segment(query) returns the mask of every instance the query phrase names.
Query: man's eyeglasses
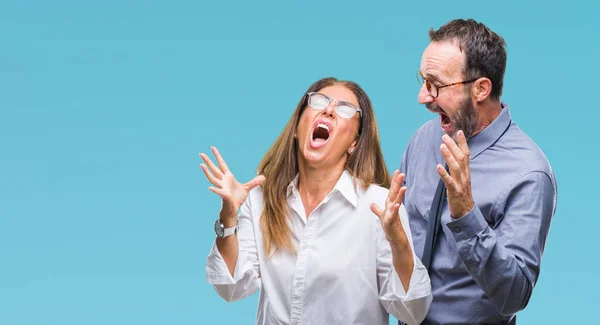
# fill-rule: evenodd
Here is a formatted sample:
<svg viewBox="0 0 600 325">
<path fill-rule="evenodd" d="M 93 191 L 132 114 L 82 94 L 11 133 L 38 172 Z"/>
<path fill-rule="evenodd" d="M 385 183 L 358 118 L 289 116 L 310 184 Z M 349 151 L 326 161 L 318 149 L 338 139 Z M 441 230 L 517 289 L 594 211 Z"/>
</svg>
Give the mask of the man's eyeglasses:
<svg viewBox="0 0 600 325">
<path fill-rule="evenodd" d="M 478 78 L 470 80 L 453 83 L 445 85 L 437 85 L 434 83 L 427 80 L 420 71 L 417 71 L 417 80 L 420 86 L 424 83 L 428 92 L 432 97 L 437 98 L 439 95 L 439 89 L 451 86 L 470 83 L 476 81 Z"/>
<path fill-rule="evenodd" d="M 307 92 L 308 98 L 308 105 L 312 108 L 318 110 L 322 110 L 326 108 L 331 102 L 335 102 L 335 110 L 337 114 L 341 117 L 346 118 L 352 118 L 358 111 L 362 117 L 362 110 L 356 106 L 350 103 L 344 101 L 340 101 L 331 98 L 323 94 L 316 92 Z"/>
</svg>

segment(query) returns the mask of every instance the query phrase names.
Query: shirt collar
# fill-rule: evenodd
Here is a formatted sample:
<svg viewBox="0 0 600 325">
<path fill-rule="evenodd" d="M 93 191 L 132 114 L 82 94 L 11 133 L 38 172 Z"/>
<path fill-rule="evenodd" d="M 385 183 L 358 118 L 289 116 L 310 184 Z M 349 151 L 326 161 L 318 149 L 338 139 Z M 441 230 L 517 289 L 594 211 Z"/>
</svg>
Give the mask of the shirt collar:
<svg viewBox="0 0 600 325">
<path fill-rule="evenodd" d="M 357 206 L 358 202 L 358 196 L 354 178 L 350 174 L 346 169 L 344 171 L 336 183 L 336 184 L 330 193 L 326 196 L 325 200 L 329 199 L 333 193 L 337 192 L 341 193 L 344 198 L 355 207 Z M 299 197 L 298 185 L 299 175 L 297 174 L 293 181 L 288 185 L 286 193 L 287 197 L 293 195 Z"/>
<path fill-rule="evenodd" d="M 471 155 L 471 159 L 473 159 L 495 143 L 506 131 L 512 122 L 508 105 L 502 102 L 502 109 L 499 115 L 495 118 L 493 122 L 476 135 L 469 139 L 468 144 Z"/>
</svg>

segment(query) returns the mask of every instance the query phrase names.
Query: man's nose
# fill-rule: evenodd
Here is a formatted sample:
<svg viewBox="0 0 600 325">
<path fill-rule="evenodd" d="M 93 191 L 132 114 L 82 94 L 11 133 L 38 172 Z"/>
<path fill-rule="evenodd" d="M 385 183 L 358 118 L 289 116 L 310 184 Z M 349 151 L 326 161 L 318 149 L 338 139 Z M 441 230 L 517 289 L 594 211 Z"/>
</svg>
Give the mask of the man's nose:
<svg viewBox="0 0 600 325">
<path fill-rule="evenodd" d="M 431 96 L 426 87 L 426 83 L 423 83 L 423 84 L 420 89 L 418 95 L 418 102 L 421 104 L 427 104 L 433 102 L 434 100 L 433 96 Z"/>
</svg>

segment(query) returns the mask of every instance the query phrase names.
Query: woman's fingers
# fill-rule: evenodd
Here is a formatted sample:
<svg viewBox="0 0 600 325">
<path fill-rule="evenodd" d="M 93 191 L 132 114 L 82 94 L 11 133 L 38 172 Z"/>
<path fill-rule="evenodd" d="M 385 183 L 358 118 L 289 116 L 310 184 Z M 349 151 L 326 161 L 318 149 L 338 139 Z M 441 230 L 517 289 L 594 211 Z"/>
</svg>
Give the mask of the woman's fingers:
<svg viewBox="0 0 600 325">
<path fill-rule="evenodd" d="M 204 164 L 200 164 L 200 166 L 205 175 L 210 183 L 215 186 L 220 187 L 219 180 L 209 171 L 207 166 Z"/>
<path fill-rule="evenodd" d="M 199 154 L 202 159 L 209 168 L 215 178 L 220 179 L 218 180 L 222 179 L 223 174 L 222 172 L 213 162 L 206 154 L 202 153 Z"/>
<path fill-rule="evenodd" d="M 222 173 L 226 173 L 229 170 L 227 165 L 225 161 L 219 152 L 217 148 L 213 146 L 211 149 L 216 159 L 220 169 Z"/>
</svg>

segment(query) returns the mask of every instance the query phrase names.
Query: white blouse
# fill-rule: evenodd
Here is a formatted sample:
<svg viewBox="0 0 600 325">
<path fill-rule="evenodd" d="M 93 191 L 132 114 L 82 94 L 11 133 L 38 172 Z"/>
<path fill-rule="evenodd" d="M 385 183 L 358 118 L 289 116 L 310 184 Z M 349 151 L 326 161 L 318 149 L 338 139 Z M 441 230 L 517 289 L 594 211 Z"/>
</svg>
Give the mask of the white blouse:
<svg viewBox="0 0 600 325">
<path fill-rule="evenodd" d="M 292 232 L 292 242 L 297 251 L 297 256 L 288 251 L 279 251 L 269 258 L 265 254 L 260 226 L 260 217 L 263 207 L 263 196 L 260 187 L 254 188 L 241 208 L 238 218 L 239 253 L 232 278 L 215 242 L 208 257 L 206 268 L 207 280 L 225 301 L 234 301 L 248 297 L 260 289 L 260 296 L 256 324 L 265 325 L 290 324 L 295 325 L 344 324 L 389 324 L 389 313 L 408 324 L 418 324 L 424 319 L 432 300 L 430 281 L 427 271 L 413 252 L 414 266 L 407 293 L 404 288 L 393 266 L 391 248 L 385 237 L 379 218 L 370 209 L 370 204 L 375 203 L 384 208 L 388 190 L 373 184 L 365 191 L 353 185 L 353 177 L 345 170 L 333 189 L 307 218 L 297 187 L 298 176 L 287 188 L 287 201 L 291 215 L 289 222 Z M 412 238 L 405 208 L 401 205 L 400 212 L 401 220 L 412 247 Z"/>
</svg>

